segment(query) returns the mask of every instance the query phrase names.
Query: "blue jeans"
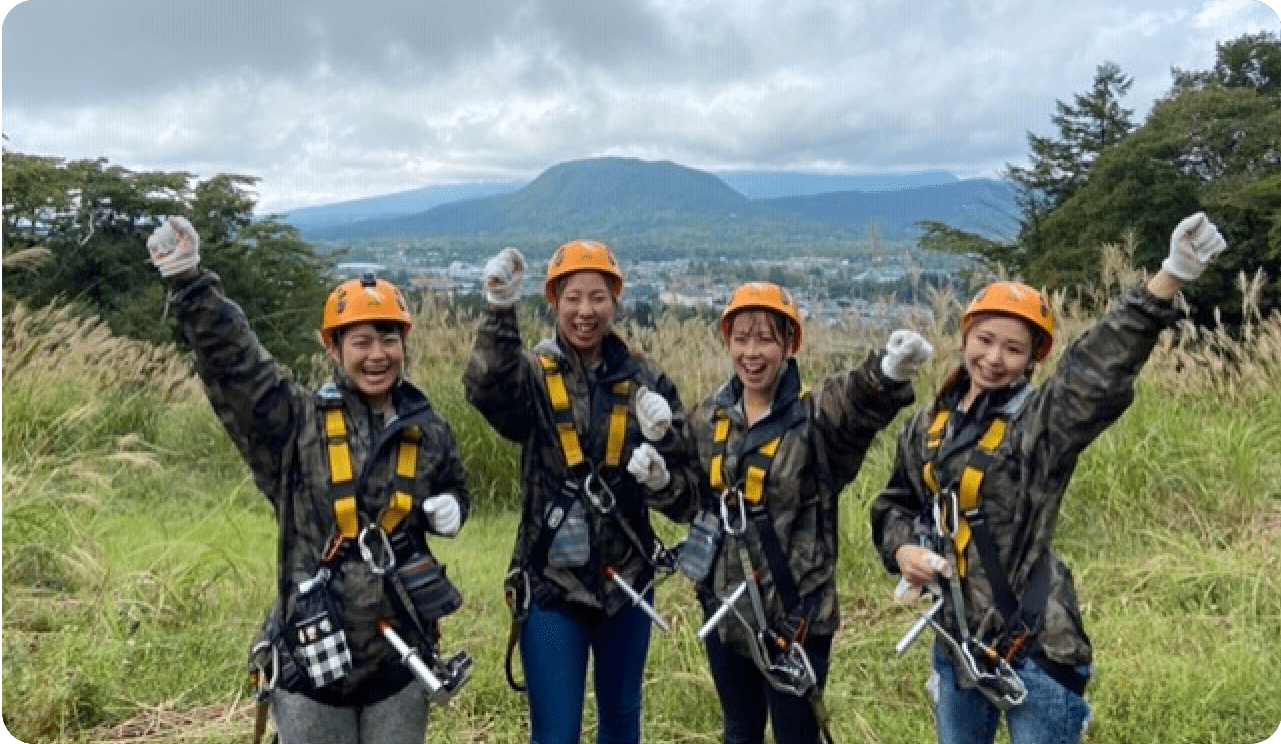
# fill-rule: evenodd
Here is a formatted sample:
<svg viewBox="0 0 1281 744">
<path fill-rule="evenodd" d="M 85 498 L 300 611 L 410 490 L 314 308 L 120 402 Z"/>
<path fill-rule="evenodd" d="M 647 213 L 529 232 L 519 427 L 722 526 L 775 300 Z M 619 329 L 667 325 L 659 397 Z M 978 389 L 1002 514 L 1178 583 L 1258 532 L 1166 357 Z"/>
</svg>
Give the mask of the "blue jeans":
<svg viewBox="0 0 1281 744">
<path fill-rule="evenodd" d="M 594 684 L 597 702 L 598 726 L 596 741 L 600 744 L 636 744 L 640 739 L 643 676 L 651 632 L 651 619 L 639 608 L 634 605 L 609 618 L 599 610 L 563 605 L 547 609 L 534 603 L 520 633 L 521 663 L 525 672 L 530 715 L 532 744 L 578 744 L 581 732 L 589 652 L 593 658 Z M 645 598 L 652 602 L 652 589 Z"/>
<path fill-rule="evenodd" d="M 767 719 L 771 722 L 775 743 L 780 744 L 815 744 L 820 740 L 817 721 L 810 703 L 806 699 L 776 691 L 766 680 L 751 658 L 733 651 L 720 642 L 718 633 L 711 633 L 705 642 L 710 668 L 724 715 L 724 744 L 763 744 Z M 808 655 L 821 689 L 825 685 L 829 664 L 832 636 L 809 636 L 802 645 Z"/>
<path fill-rule="evenodd" d="M 1022 704 L 1007 710 L 1005 716 L 1011 744 L 1076 744 L 1081 741 L 1092 712 L 1092 707 L 1086 698 L 1068 689 L 1051 677 L 1031 659 L 1025 658 L 1015 668 L 1028 690 L 1027 698 Z M 975 688 L 963 689 L 957 686 L 955 671 L 947 657 L 935 650 L 934 669 L 938 676 L 938 692 L 936 706 L 936 719 L 940 744 L 989 744 L 994 741 L 1001 716 L 1000 710 Z"/>
</svg>

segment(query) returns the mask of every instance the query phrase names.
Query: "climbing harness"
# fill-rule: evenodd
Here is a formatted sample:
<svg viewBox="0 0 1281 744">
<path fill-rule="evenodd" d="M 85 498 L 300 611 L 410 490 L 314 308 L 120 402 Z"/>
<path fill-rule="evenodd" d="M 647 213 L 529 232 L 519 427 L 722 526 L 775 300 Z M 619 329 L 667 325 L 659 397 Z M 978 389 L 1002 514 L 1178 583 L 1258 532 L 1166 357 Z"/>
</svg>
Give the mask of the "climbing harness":
<svg viewBox="0 0 1281 744">
<path fill-rule="evenodd" d="M 970 451 L 962 472 L 952 486 L 940 487 L 935 461 L 946 437 L 951 410 L 945 406 L 936 413 L 927 432 L 923 480 L 933 495 L 929 518 L 918 523 L 922 545 L 942 554 L 953 570 L 951 578 L 941 577 L 926 588 L 936 600 L 896 646 L 896 653 L 903 654 L 925 627 L 932 627 L 962 666 L 962 671 L 990 701 L 1003 710 L 1022 704 L 1028 691 L 1013 666 L 1033 642 L 1050 589 L 1053 555 L 1048 549 L 1036 558 L 1022 597 L 1015 598 L 982 509 L 982 483 L 1008 431 L 1010 421 L 1034 390 L 1029 384 L 1014 395 L 991 420 Z M 971 634 L 966 618 L 963 583 L 970 574 L 966 550 L 973 543 L 993 592 L 995 602 L 1004 622 L 1004 631 L 993 644 Z M 1071 689 L 1085 689 L 1078 675 L 1037 659 L 1042 666 Z M 949 599 L 960 637 L 953 636 L 936 620 L 946 603 Z"/>
<path fill-rule="evenodd" d="M 612 398 L 603 463 L 599 466 L 585 456 L 573 414 L 571 401 L 559 363 L 552 354 L 541 354 L 539 358 L 543 369 L 558 435 L 570 475 L 568 480 L 581 481 L 581 494 L 599 515 L 613 520 L 633 548 L 654 569 L 654 579 L 640 591 L 629 585 L 622 587 L 626 582 L 613 566 L 604 566 L 605 577 L 617 585 L 663 629 L 671 627 L 643 597 L 659 579 L 671 575 L 675 569 L 675 557 L 653 534 L 649 541 L 643 540 L 620 510 L 618 500 L 607 479 L 601 476 L 603 469 L 617 470 L 621 464 L 634 385 L 631 380 L 620 380 L 612 385 Z M 577 494 L 570 494 L 563 501 L 571 502 Z"/>
<path fill-rule="evenodd" d="M 446 575 L 444 567 L 401 526 L 413 508 L 414 479 L 417 469 L 422 433 L 418 426 L 409 423 L 400 428 L 394 463 L 393 491 L 376 518 L 363 524 L 356 496 L 363 474 L 358 480 L 352 466 L 350 442 L 340 393 L 332 383 L 326 383 L 317 394 L 324 411 L 324 428 L 336 528 L 316 577 L 299 587 L 300 597 L 308 592 L 314 580 L 322 588 L 330 576 L 329 564 L 339 559 L 344 547 L 353 544 L 373 575 L 384 578 L 405 617 L 426 646 L 427 658 L 406 654 L 396 642 L 404 643 L 387 618 L 378 621 L 380 631 L 400 654 L 403 662 L 422 680 L 434 700 L 443 700 L 456 692 L 470 678 L 472 659 L 464 650 L 447 659 L 441 659 L 437 646 L 440 631 L 434 621 L 461 608 L 462 596 Z M 435 678 L 424 678 L 420 670 L 434 670 Z M 323 634 L 326 625 L 312 623 Z"/>
<path fill-rule="evenodd" d="M 600 466 L 586 455 L 574 417 L 572 402 L 559 361 L 551 353 L 540 353 L 538 357 L 543 372 L 557 438 L 565 460 L 567 475 L 560 488 L 547 502 L 539 534 L 526 556 L 526 565 L 511 567 L 504 582 L 505 598 L 512 615 L 505 660 L 505 672 L 509 686 L 518 693 L 527 690 L 524 682 L 516 679 L 513 669 L 514 652 L 533 599 L 530 572 L 540 571 L 546 566 L 575 569 L 589 565 L 592 557 L 590 530 L 585 511 L 587 505 L 600 517 L 613 520 L 630 545 L 653 569 L 654 578 L 639 592 L 611 565 L 601 566 L 601 576 L 616 586 L 664 631 L 671 626 L 644 597 L 657 582 L 675 571 L 675 556 L 651 533 L 644 540 L 622 512 L 617 496 L 604 474 L 618 470 L 622 463 L 634 385 L 630 378 L 614 382 L 603 455 Z"/>
<path fill-rule="evenodd" d="M 735 484 L 725 477 L 725 466 L 731 423 L 727 410 L 723 407 L 717 411 L 712 439 L 717 448 L 709 462 L 709 478 L 712 489 L 717 492 L 721 529 L 734 545 L 744 580 L 721 604 L 699 631 L 699 638 L 705 640 L 724 619 L 732 614 L 744 627 L 750 639 L 749 648 L 754 663 L 769 685 L 777 691 L 805 699 L 811 704 L 824 743 L 831 744 L 830 717 L 823 700 L 817 677 L 803 643 L 808 634 L 811 598 L 802 598 L 765 504 L 766 486 L 770 468 L 781 444 L 788 422 L 783 421 L 783 430 L 762 442 L 742 458 L 743 477 Z M 788 616 L 799 616 L 800 620 L 780 630 L 770 623 L 760 592 L 760 581 L 767 569 Z M 746 536 L 749 524 L 755 529 L 767 566 L 762 568 L 753 567 Z M 746 593 L 752 617 L 745 616 L 736 606 Z"/>
</svg>

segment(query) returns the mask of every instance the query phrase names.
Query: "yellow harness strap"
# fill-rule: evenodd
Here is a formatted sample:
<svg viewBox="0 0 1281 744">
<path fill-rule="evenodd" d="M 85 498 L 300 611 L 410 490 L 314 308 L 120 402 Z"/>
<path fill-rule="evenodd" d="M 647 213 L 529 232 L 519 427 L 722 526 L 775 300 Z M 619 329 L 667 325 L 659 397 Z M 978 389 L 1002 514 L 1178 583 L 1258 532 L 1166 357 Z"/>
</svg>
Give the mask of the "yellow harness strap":
<svg viewBox="0 0 1281 744">
<path fill-rule="evenodd" d="M 384 532 L 389 534 L 396 529 L 413 508 L 412 490 L 414 477 L 416 473 L 421 432 L 416 425 L 406 426 L 402 432 L 397 454 L 395 476 L 396 489 L 393 493 L 389 502 L 380 515 L 378 521 Z"/>
<path fill-rule="evenodd" d="M 355 539 L 359 531 L 359 513 L 356 499 L 352 490 L 353 482 L 353 472 L 348 434 L 341 406 L 326 408 L 325 417 L 327 446 L 336 523 L 342 536 L 347 539 Z"/>
<path fill-rule="evenodd" d="M 539 358 L 543 368 L 558 435 L 568 466 L 572 469 L 586 461 L 573 417 L 572 406 L 562 372 L 556 359 L 548 354 L 540 354 Z M 612 391 L 614 399 L 608 427 L 605 460 L 607 466 L 616 467 L 620 465 L 625 442 L 632 387 L 630 379 L 614 383 Z"/>
<path fill-rule="evenodd" d="M 756 452 L 748 456 L 743 492 L 744 499 L 753 506 L 760 504 L 763 500 L 769 467 L 781 442 L 782 434 L 763 443 Z M 724 475 L 724 456 L 731 424 L 726 409 L 718 409 L 713 441 L 718 446 L 718 450 L 710 459 L 709 476 L 712 488 L 719 493 L 726 488 L 726 479 Z"/>
<path fill-rule="evenodd" d="M 714 442 L 721 447 L 711 458 L 709 470 L 711 484 L 714 490 L 720 492 L 727 488 L 723 471 L 724 455 L 724 445 L 727 440 L 731 425 L 728 417 L 723 410 L 718 412 L 714 434 Z"/>
<path fill-rule="evenodd" d="M 562 374 L 555 359 L 549 355 L 539 355 L 544 370 L 547 387 L 559 437 L 568 465 L 572 469 L 585 462 L 579 438 L 573 419 L 571 405 Z"/>
<path fill-rule="evenodd" d="M 758 449 L 757 453 L 760 457 L 754 459 L 748 466 L 745 478 L 744 497 L 749 504 L 756 505 L 762 503 L 765 493 L 765 487 L 769 465 L 777 451 L 782 439 L 781 435 L 766 442 Z"/>
<path fill-rule="evenodd" d="M 360 529 L 360 515 L 356 497 L 352 489 L 354 478 L 348 433 L 341 405 L 328 406 L 325 411 L 325 426 L 336 524 L 341 535 L 348 540 L 357 539 Z M 395 490 L 378 519 L 380 527 L 389 534 L 396 529 L 413 508 L 412 489 L 416 471 L 421 433 L 417 426 L 408 426 L 402 432 L 396 459 Z"/>
<path fill-rule="evenodd" d="M 965 514 L 977 508 L 981 500 L 981 488 L 986 468 L 990 463 L 996 450 L 1004 439 L 1008 429 L 1008 418 L 997 415 L 976 444 L 976 450 L 961 475 L 957 489 L 958 515 L 942 513 L 942 519 L 955 521 L 956 529 L 957 569 L 963 579 L 969 570 L 965 551 L 971 541 L 972 531 Z M 927 434 L 927 448 L 930 453 L 923 468 L 923 478 L 927 486 L 938 499 L 941 491 L 932 457 L 941 443 L 950 412 L 946 408 L 937 413 Z M 950 509 L 950 502 L 943 498 L 941 512 Z"/>
</svg>

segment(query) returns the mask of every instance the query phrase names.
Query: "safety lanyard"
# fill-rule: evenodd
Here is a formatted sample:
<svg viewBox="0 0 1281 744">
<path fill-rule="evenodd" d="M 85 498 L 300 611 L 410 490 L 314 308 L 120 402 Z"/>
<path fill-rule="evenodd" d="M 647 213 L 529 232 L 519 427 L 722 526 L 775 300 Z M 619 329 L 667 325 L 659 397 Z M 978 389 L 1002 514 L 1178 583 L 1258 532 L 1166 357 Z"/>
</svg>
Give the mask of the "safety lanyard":
<svg viewBox="0 0 1281 744">
<path fill-rule="evenodd" d="M 331 482 L 330 489 L 338 532 L 343 541 L 356 540 L 361 532 L 360 511 L 355 493 L 356 487 L 348 430 L 340 397 L 324 398 L 325 433 Z M 416 472 L 421 439 L 421 432 L 417 425 L 408 425 L 401 430 L 395 461 L 394 492 L 376 520 L 384 534 L 390 534 L 398 527 L 413 508 L 412 491 Z"/>
<path fill-rule="evenodd" d="M 559 440 L 569 467 L 572 471 L 587 462 L 574 418 L 571 402 L 562 371 L 556 359 L 549 354 L 539 354 L 542 365 Z M 625 442 L 632 385 L 632 380 L 622 380 L 612 385 L 613 402 L 610 414 L 604 463 L 608 467 L 616 468 L 620 465 Z"/>
<path fill-rule="evenodd" d="M 954 536 L 958 574 L 964 579 L 968 572 L 967 548 L 973 535 L 970 521 L 977 513 L 981 500 L 981 488 L 987 470 L 995 460 L 995 453 L 1008 432 L 1009 420 L 1005 415 L 996 415 L 971 451 L 957 486 L 955 500 L 943 497 L 935 466 L 935 457 L 943 441 L 951 411 L 944 406 L 935 416 L 928 431 L 926 441 L 926 459 L 923 469 L 924 482 L 933 494 L 943 523 L 938 526 Z"/>
</svg>

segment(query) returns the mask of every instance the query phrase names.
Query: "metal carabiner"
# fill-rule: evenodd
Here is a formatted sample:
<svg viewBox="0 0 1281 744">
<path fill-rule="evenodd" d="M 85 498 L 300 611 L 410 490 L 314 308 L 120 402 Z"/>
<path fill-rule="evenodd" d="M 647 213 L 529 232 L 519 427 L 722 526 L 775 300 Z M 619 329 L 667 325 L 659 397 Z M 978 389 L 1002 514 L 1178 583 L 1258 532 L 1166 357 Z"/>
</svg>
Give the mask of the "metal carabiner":
<svg viewBox="0 0 1281 744">
<path fill-rule="evenodd" d="M 959 531 L 960 524 L 959 497 L 954 487 L 947 487 L 939 492 L 933 503 L 933 518 L 937 532 L 943 537 L 954 541 Z M 946 505 L 942 503 L 945 498 L 947 500 Z"/>
<path fill-rule="evenodd" d="M 381 576 L 395 568 L 396 564 L 395 556 L 387 534 L 376 522 L 365 526 L 358 535 L 357 542 L 362 559 L 369 565 L 371 571 L 374 575 Z M 366 542 L 366 535 L 373 530 L 381 537 L 383 557 L 382 563 L 376 562 L 373 551 Z"/>
<path fill-rule="evenodd" d="M 722 491 L 719 499 L 720 513 L 725 533 L 732 536 L 742 536 L 746 530 L 747 518 L 745 507 L 745 500 L 741 491 L 735 486 L 731 486 Z M 731 517 L 730 504 L 731 499 L 737 508 L 737 514 L 738 520 L 737 525 Z"/>
<path fill-rule="evenodd" d="M 594 508 L 603 515 L 609 515 L 617 505 L 617 498 L 605 481 L 596 474 L 594 467 L 585 478 L 583 486 L 584 493 Z M 600 482 L 600 491 L 594 491 L 592 487 L 593 481 Z"/>
</svg>

